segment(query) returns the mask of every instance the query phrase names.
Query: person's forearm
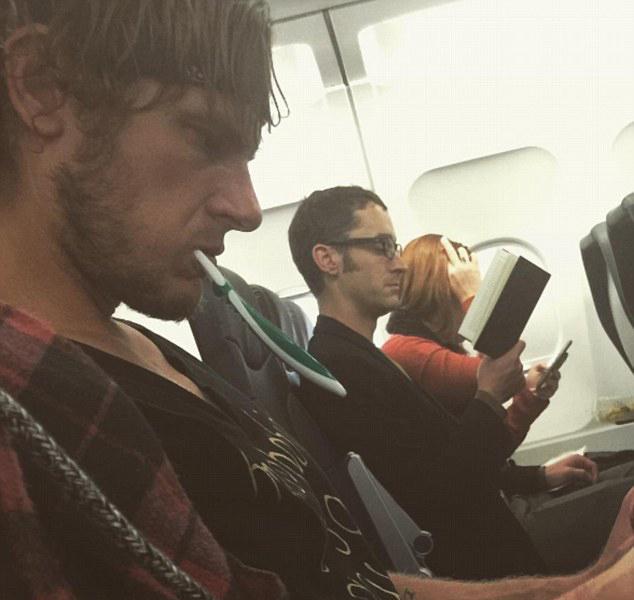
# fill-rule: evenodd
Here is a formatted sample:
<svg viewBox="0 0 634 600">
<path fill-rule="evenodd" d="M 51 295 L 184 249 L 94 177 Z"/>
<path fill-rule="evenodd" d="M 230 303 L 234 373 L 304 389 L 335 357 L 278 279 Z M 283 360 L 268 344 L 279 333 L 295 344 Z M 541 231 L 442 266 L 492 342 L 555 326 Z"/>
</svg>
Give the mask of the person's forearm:
<svg viewBox="0 0 634 600">
<path fill-rule="evenodd" d="M 430 578 L 420 578 L 409 575 L 389 574 L 402 600 L 547 600 L 557 598 L 561 600 L 585 600 L 589 598 L 608 598 L 612 600 L 630 600 L 634 586 L 634 487 L 626 496 L 605 548 L 596 563 L 576 575 L 556 577 L 524 577 L 481 583 L 473 583 Z"/>
<path fill-rule="evenodd" d="M 391 578 L 402 600 L 548 600 L 556 598 L 580 585 L 586 579 L 581 575 L 554 577 L 527 577 L 511 578 L 490 582 L 466 582 L 433 578 L 421 578 L 409 575 L 390 573 Z"/>
<path fill-rule="evenodd" d="M 468 406 L 454 429 L 450 432 L 443 446 L 443 456 L 440 458 L 446 462 L 451 461 L 457 464 L 458 469 L 468 473 L 471 479 L 497 477 L 499 471 L 512 451 L 510 447 L 510 435 L 502 419 L 480 400 L 473 400 Z"/>
<path fill-rule="evenodd" d="M 591 598 L 615 600 L 630 600 L 634 589 L 634 549 L 630 549 L 616 564 L 595 576 L 589 579 L 584 583 L 565 594 L 560 600 L 586 600 Z"/>
</svg>

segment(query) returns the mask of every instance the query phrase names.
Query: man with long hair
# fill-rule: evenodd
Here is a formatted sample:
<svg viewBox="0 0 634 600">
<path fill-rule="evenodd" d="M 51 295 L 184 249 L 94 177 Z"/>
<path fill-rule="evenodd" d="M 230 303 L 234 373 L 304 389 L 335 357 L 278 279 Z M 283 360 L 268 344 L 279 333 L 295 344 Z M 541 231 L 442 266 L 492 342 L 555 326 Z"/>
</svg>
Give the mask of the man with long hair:
<svg viewBox="0 0 634 600">
<path fill-rule="evenodd" d="M 201 296 L 203 273 L 193 254 L 199 249 L 212 259 L 223 252 L 224 236 L 229 230 L 252 231 L 262 217 L 247 167 L 258 146 L 262 127 L 276 124 L 268 6 L 259 0 L 4 0 L 0 23 L 2 33 L 0 255 L 0 386 L 17 398 L 53 438 L 93 479 L 106 497 L 78 492 L 70 468 L 58 458 L 37 466 L 33 435 L 26 450 L 4 434 L 1 441 L 0 598 L 142 598 L 203 597 L 196 584 L 217 598 L 344 597 L 350 587 L 384 598 L 396 596 L 390 580 L 373 557 L 342 504 L 335 520 L 327 509 L 339 500 L 300 447 L 254 408 L 242 395 L 186 353 L 153 333 L 112 317 L 120 302 L 156 318 L 179 320 L 193 313 Z M 124 529 L 118 512 L 102 510 L 109 501 L 136 527 L 136 534 Z M 147 543 L 159 549 L 168 560 L 162 562 Z"/>
</svg>

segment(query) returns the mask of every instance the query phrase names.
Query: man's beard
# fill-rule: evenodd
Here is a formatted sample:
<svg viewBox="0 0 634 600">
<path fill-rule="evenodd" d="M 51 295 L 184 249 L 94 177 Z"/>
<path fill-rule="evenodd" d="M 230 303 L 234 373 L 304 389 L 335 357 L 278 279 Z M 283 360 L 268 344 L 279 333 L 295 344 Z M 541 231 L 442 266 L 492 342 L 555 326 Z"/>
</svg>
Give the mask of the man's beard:
<svg viewBox="0 0 634 600">
<path fill-rule="evenodd" d="M 120 192 L 113 183 L 113 168 L 109 165 L 89 166 L 64 164 L 53 175 L 60 214 L 60 226 L 59 235 L 60 247 L 80 277 L 82 283 L 100 308 L 110 313 L 122 302 L 137 311 L 160 319 L 180 321 L 193 313 L 200 298 L 193 299 L 191 295 L 170 293 L 164 285 L 169 266 L 155 260 L 138 260 L 136 250 L 143 247 L 143 226 L 134 226 L 129 219 L 129 212 Z M 117 181 L 123 181 L 125 177 L 118 177 Z"/>
<path fill-rule="evenodd" d="M 343 258 L 342 267 L 344 273 L 348 273 L 355 272 L 360 270 L 359 266 L 349 254 L 347 248 L 343 248 Z"/>
<path fill-rule="evenodd" d="M 361 299 L 361 304 L 365 313 L 373 318 L 378 320 L 381 317 L 398 308 L 401 303 L 400 298 L 396 301 L 392 303 L 377 303 L 375 296 L 366 296 Z M 344 250 L 343 259 L 343 273 L 353 273 L 358 272 L 362 269 L 355 260 Z"/>
</svg>

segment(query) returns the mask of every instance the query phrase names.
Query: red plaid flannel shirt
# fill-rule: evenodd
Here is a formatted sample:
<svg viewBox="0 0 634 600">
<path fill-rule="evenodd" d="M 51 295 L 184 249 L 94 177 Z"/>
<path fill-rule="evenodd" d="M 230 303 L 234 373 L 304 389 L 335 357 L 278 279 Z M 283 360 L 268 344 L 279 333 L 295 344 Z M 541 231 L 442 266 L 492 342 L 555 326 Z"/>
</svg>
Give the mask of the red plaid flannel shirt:
<svg viewBox="0 0 634 600">
<path fill-rule="evenodd" d="M 0 304 L 0 386 L 17 400 L 95 481 L 103 492 L 152 544 L 218 599 L 252 598 L 263 599 L 286 597 L 278 576 L 245 566 L 221 548 L 191 505 L 153 432 L 129 398 L 100 369 L 73 344 L 55 335 L 47 326 L 16 310 Z M 0 598 L 7 599 L 63 600 L 77 598 L 175 599 L 174 592 L 154 578 L 150 572 L 115 548 L 41 469 L 33 465 L 28 450 L 17 444 L 0 421 Z"/>
</svg>

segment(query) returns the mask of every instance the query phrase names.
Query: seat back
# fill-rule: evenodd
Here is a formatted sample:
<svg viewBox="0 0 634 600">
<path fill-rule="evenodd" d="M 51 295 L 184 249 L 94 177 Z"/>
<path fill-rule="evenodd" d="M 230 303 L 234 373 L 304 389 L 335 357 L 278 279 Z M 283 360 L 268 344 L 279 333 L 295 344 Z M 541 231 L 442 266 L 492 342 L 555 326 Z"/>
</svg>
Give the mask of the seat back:
<svg viewBox="0 0 634 600">
<path fill-rule="evenodd" d="M 294 338 L 297 344 L 306 349 L 313 333 L 313 324 L 309 321 L 304 312 L 297 304 L 290 300 L 283 299 L 282 303 L 285 309 L 282 314 L 282 319 L 281 328 Z"/>
<path fill-rule="evenodd" d="M 202 360 L 226 380 L 239 389 L 251 400 L 266 408 L 276 421 L 285 426 L 288 422 L 288 417 L 285 412 L 285 402 L 280 402 L 280 398 L 286 398 L 289 388 L 289 382 L 277 359 L 259 338 L 246 324 L 224 295 L 216 294 L 212 282 L 204 281 L 202 298 L 199 308 L 189 321 Z M 243 300 L 252 305 L 256 305 L 256 299 L 250 287 L 240 276 L 221 266 L 220 270 Z"/>
<path fill-rule="evenodd" d="M 609 268 L 620 302 L 628 319 L 630 326 L 634 328 L 634 194 L 630 194 L 624 198 L 620 205 L 608 213 L 606 217 L 607 232 L 612 252 L 612 261 Z"/>
<path fill-rule="evenodd" d="M 306 350 L 313 331 L 313 325 L 300 307 L 290 300 L 282 299 L 269 289 L 259 285 L 251 285 L 251 289 L 256 301 L 256 306 L 262 315 L 277 326 L 300 347 Z M 284 368 L 289 380 L 295 387 L 299 386 L 300 379 L 299 374 L 284 363 Z"/>
<path fill-rule="evenodd" d="M 606 223 L 600 223 L 593 227 L 590 233 L 580 241 L 580 245 L 583 262 L 595 307 L 600 321 L 606 333 L 628 366 L 633 369 L 634 362 L 630 357 L 623 344 L 615 318 L 613 309 L 619 310 L 614 301 L 613 283 L 609 266 L 614 260 L 608 236 Z"/>
</svg>

